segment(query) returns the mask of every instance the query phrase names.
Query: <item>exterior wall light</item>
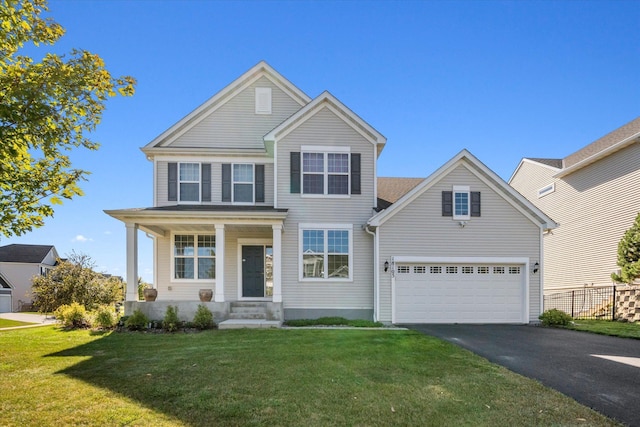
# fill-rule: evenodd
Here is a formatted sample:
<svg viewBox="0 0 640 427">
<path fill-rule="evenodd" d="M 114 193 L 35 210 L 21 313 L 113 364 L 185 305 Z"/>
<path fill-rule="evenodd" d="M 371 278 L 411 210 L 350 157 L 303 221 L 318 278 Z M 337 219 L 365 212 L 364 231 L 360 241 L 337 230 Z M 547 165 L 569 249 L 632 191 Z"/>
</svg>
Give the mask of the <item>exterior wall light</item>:
<svg viewBox="0 0 640 427">
<path fill-rule="evenodd" d="M 533 273 L 537 273 L 539 270 L 539 264 L 537 261 L 533 266 Z"/>
<path fill-rule="evenodd" d="M 386 262 L 385 260 L 384 267 L 384 272 L 387 272 L 389 269 L 389 264 L 388 259 Z"/>
</svg>

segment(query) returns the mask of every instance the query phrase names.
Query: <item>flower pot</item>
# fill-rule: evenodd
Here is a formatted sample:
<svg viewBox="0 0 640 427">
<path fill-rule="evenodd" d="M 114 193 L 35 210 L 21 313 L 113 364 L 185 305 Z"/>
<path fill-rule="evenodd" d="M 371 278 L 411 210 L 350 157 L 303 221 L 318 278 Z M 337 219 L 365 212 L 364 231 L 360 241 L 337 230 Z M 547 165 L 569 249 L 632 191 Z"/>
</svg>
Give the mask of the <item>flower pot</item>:
<svg viewBox="0 0 640 427">
<path fill-rule="evenodd" d="M 156 300 L 157 296 L 157 289 L 148 288 L 143 290 L 143 292 L 144 300 L 148 302 L 152 302 Z"/>
<path fill-rule="evenodd" d="M 209 302 L 212 300 L 213 294 L 213 290 L 211 289 L 200 289 L 199 292 L 199 298 L 201 302 Z"/>
</svg>

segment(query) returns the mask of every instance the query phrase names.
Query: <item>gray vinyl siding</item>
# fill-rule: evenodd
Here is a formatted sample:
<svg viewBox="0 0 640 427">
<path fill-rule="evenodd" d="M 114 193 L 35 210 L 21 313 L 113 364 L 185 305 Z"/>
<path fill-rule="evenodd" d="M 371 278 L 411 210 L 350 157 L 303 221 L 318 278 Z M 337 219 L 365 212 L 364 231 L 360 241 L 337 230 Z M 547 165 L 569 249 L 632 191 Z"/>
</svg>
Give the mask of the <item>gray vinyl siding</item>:
<svg viewBox="0 0 640 427">
<path fill-rule="evenodd" d="M 536 193 L 532 193 L 525 184 L 529 181 L 534 181 L 540 173 L 534 164 L 520 169 L 512 181 L 514 187 L 557 222 L 561 225 L 544 237 L 545 272 L 545 293 L 551 293 L 563 287 L 580 287 L 586 285 L 607 285 L 612 283 L 610 275 L 617 267 L 617 246 L 625 231 L 632 225 L 640 207 L 640 193 L 638 185 L 640 181 L 640 144 L 636 143 L 562 178 L 555 179 L 555 192 L 538 199 Z"/>
<path fill-rule="evenodd" d="M 492 189 L 463 166 L 458 166 L 379 227 L 380 291 L 380 321 L 391 321 L 391 272 L 384 272 L 384 262 L 395 256 L 471 257 L 528 257 L 531 265 L 540 260 L 540 227 L 526 217 Z M 441 191 L 451 191 L 453 185 L 469 185 L 471 191 L 481 191 L 481 216 L 471 218 L 465 227 L 461 228 L 458 220 L 442 216 L 441 207 Z M 540 275 L 529 272 L 529 312 L 531 321 L 536 321 L 540 311 Z"/>
<path fill-rule="evenodd" d="M 12 295 L 12 311 L 17 311 L 20 307 L 20 301 L 27 303 L 32 302 L 31 288 L 33 278 L 40 275 L 40 264 L 22 263 L 0 263 L 0 270 L 11 286 L 13 286 Z"/>
<path fill-rule="evenodd" d="M 223 148 L 264 148 L 263 136 L 302 107 L 267 78 L 262 77 L 251 85 L 230 99 L 204 119 L 175 140 L 170 146 L 175 147 Z M 270 87 L 272 91 L 272 114 L 255 114 L 255 87 Z"/>
<path fill-rule="evenodd" d="M 277 143 L 278 195 L 278 207 L 289 209 L 282 240 L 282 287 L 284 308 L 301 309 L 317 308 L 354 309 L 373 309 L 373 238 L 361 228 L 372 215 L 374 175 L 374 146 L 329 110 L 324 108 L 284 138 Z M 290 173 L 290 153 L 301 151 L 301 145 L 330 146 L 351 146 L 351 153 L 361 153 L 362 193 L 345 198 L 332 198 L 328 197 L 314 198 L 289 193 Z M 351 265 L 353 276 L 353 282 L 312 282 L 299 280 L 299 223 L 351 224 L 353 228 L 353 259 Z"/>
<path fill-rule="evenodd" d="M 171 270 L 172 258 L 171 254 L 173 246 L 172 236 L 156 238 L 157 252 L 157 258 L 156 262 L 158 277 L 156 278 L 159 301 L 165 300 L 188 301 L 198 300 L 198 289 L 215 289 L 215 283 L 199 281 L 172 281 Z M 238 239 L 246 238 L 251 239 L 259 239 L 271 241 L 272 237 L 271 227 L 265 227 L 261 229 L 253 228 L 243 232 L 237 229 L 225 229 L 225 246 L 224 291 L 225 301 L 238 301 L 238 287 L 240 282 L 238 276 Z M 181 231 L 174 234 L 216 234 L 214 229 L 210 233 L 200 232 Z"/>
<path fill-rule="evenodd" d="M 161 206 L 176 205 L 175 201 L 168 201 L 168 165 L 169 161 L 162 160 L 157 162 L 156 181 L 156 206 Z M 223 204 L 227 205 L 232 203 L 226 202 L 222 203 L 222 182 L 221 184 L 222 169 L 221 162 L 208 161 L 204 158 L 199 161 L 205 163 L 210 162 L 212 175 L 211 180 L 211 203 L 207 202 L 202 204 Z M 274 167 L 273 163 L 265 163 L 265 201 L 262 203 L 255 203 L 259 205 L 273 206 L 274 202 Z M 238 158 L 236 163 L 247 163 L 247 159 Z M 175 162 L 184 161 L 189 161 L 176 158 Z M 265 161 L 272 161 L 265 157 Z M 252 163 L 262 163 L 260 162 L 249 162 Z"/>
</svg>

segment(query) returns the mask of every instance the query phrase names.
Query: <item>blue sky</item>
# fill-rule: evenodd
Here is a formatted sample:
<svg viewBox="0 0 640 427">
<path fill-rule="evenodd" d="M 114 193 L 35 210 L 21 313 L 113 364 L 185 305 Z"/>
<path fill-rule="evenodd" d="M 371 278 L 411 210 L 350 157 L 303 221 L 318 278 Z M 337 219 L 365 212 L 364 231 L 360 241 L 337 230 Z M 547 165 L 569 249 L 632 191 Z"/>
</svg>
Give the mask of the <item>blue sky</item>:
<svg viewBox="0 0 640 427">
<path fill-rule="evenodd" d="M 152 167 L 139 149 L 258 62 L 264 60 L 313 98 L 326 89 L 389 139 L 378 163 L 379 176 L 425 177 L 465 147 L 507 181 L 522 157 L 563 157 L 640 115 L 640 38 L 636 29 L 640 16 L 640 1 L 285 1 L 123 1 L 50 0 L 50 15 L 66 29 L 66 35 L 55 46 L 44 49 L 61 53 L 80 47 L 101 55 L 113 75 L 132 75 L 139 81 L 135 97 L 109 99 L 102 123 L 93 136 L 103 145 L 98 152 L 74 152 L 74 166 L 93 172 L 82 188 L 87 195 L 64 204 L 44 226 L 19 238 L 0 238 L 0 243 L 54 244 L 63 257 L 73 251 L 89 254 L 102 272 L 125 275 L 125 225 L 103 214 L 103 210 L 152 205 Z M 152 242 L 140 234 L 139 272 L 145 280 L 152 281 Z"/>
</svg>

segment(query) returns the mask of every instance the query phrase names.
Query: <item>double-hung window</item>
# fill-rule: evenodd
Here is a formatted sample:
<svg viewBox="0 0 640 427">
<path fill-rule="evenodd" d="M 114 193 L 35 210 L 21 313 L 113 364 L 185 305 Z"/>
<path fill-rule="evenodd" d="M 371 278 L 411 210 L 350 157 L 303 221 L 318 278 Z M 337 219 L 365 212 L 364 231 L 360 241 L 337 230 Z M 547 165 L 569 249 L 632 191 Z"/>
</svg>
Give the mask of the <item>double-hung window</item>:
<svg viewBox="0 0 640 427">
<path fill-rule="evenodd" d="M 200 202 L 200 163 L 179 163 L 179 172 L 178 176 L 179 180 L 179 201 L 184 202 Z"/>
<path fill-rule="evenodd" d="M 335 147 L 329 151 L 324 151 L 320 152 L 317 147 L 307 147 L 307 150 L 302 152 L 302 193 L 316 195 L 349 195 L 350 183 L 350 154 L 347 147 Z"/>
<path fill-rule="evenodd" d="M 232 184 L 233 192 L 233 203 L 254 203 L 254 164 L 233 164 L 233 186 Z"/>
<path fill-rule="evenodd" d="M 215 235 L 188 235 L 175 235 L 173 256 L 174 260 L 173 267 L 173 279 L 206 280 L 215 279 Z"/>
<path fill-rule="evenodd" d="M 352 280 L 352 226 L 326 226 L 328 227 L 301 224 L 300 229 L 300 279 L 333 280 Z"/>
<path fill-rule="evenodd" d="M 453 220 L 466 220 L 470 219 L 470 195 L 469 186 L 453 186 Z"/>
</svg>

